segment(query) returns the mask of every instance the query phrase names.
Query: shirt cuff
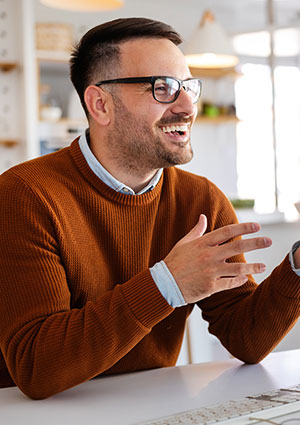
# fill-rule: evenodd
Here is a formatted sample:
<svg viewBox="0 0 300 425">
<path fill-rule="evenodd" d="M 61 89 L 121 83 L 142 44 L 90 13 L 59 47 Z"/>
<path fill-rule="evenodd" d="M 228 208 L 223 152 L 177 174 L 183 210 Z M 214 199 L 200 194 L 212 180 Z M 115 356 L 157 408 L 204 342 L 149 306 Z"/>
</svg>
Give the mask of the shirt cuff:
<svg viewBox="0 0 300 425">
<path fill-rule="evenodd" d="M 182 306 L 187 305 L 179 288 L 173 276 L 166 265 L 164 261 L 160 261 L 150 268 L 150 272 L 153 279 L 162 295 L 165 299 L 173 308 Z"/>
<path fill-rule="evenodd" d="M 289 254 L 289 260 L 293 271 L 299 276 L 300 276 L 300 269 L 296 269 L 295 267 L 293 255 L 297 249 L 298 248 L 300 247 L 300 241 L 298 241 L 293 245 L 292 249 Z"/>
</svg>

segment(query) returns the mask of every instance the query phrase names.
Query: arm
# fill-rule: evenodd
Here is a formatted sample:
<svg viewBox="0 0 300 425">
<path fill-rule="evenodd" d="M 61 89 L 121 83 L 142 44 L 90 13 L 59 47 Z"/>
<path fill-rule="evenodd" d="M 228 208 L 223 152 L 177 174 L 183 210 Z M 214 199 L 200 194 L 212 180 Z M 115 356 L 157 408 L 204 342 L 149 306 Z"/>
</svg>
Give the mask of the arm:
<svg viewBox="0 0 300 425">
<path fill-rule="evenodd" d="M 262 360 L 267 354 L 273 350 L 276 346 L 295 324 L 300 314 L 300 279 L 292 270 L 287 256 L 280 265 L 276 267 L 267 279 L 257 286 L 251 276 L 246 284 L 238 288 L 228 291 L 224 291 L 198 303 L 203 312 L 203 318 L 209 322 L 209 329 L 211 333 L 217 336 L 225 347 L 236 357 L 247 363 L 256 363 Z"/>
<path fill-rule="evenodd" d="M 243 253 L 251 250 L 268 246 L 270 241 L 259 238 L 248 239 L 243 241 L 235 239 L 228 241 L 230 236 L 235 237 L 246 233 L 250 233 L 249 224 L 237 225 L 237 220 L 230 203 L 216 187 L 212 186 L 210 202 L 210 207 L 212 212 L 208 222 L 211 232 L 201 236 L 201 232 L 197 234 L 200 223 L 190 233 L 190 240 L 183 241 L 181 247 L 177 245 L 165 260 L 188 302 L 197 302 L 203 313 L 204 319 L 208 321 L 210 332 L 217 336 L 225 347 L 235 356 L 246 362 L 253 363 L 259 361 L 272 350 L 297 321 L 300 313 L 300 279 L 292 270 L 287 257 L 261 285 L 257 286 L 250 274 L 263 270 L 263 264 L 246 264 Z M 227 243 L 223 244 L 226 239 Z"/>
<path fill-rule="evenodd" d="M 40 199 L 20 181 L 3 175 L 0 181 L 1 204 L 0 208 L 0 347 L 10 373 L 15 382 L 23 392 L 32 398 L 45 398 L 85 381 L 108 369 L 133 348 L 146 335 L 151 331 L 152 327 L 170 314 L 173 310 L 162 297 L 147 270 L 109 291 L 95 300 L 86 302 L 82 308 L 71 308 L 71 297 L 70 284 L 80 284 L 80 282 L 70 282 L 62 261 L 52 218 L 49 213 L 52 205 L 46 205 L 41 194 Z"/>
</svg>

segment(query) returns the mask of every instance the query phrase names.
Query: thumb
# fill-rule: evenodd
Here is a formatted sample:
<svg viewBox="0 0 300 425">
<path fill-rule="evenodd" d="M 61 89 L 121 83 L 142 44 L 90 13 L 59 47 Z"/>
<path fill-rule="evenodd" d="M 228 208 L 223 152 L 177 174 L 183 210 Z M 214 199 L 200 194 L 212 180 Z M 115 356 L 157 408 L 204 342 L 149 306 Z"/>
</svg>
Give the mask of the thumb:
<svg viewBox="0 0 300 425">
<path fill-rule="evenodd" d="M 199 218 L 198 223 L 191 229 L 189 233 L 184 236 L 176 245 L 179 246 L 189 242 L 200 237 L 205 233 L 207 226 L 207 217 L 203 214 L 201 214 Z"/>
</svg>

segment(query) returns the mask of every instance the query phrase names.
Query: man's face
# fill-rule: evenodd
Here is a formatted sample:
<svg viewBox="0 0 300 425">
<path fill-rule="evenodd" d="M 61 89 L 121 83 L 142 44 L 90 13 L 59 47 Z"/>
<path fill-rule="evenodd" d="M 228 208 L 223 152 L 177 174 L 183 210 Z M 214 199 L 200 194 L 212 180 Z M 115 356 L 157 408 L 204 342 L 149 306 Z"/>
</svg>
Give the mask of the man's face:
<svg viewBox="0 0 300 425">
<path fill-rule="evenodd" d="M 197 109 L 186 92 L 182 90 L 174 103 L 168 104 L 159 103 L 152 96 L 151 83 L 143 84 L 119 84 L 114 87 L 114 96 L 115 112 L 113 124 L 108 136 L 108 141 L 111 152 L 121 167 L 125 167 L 129 170 L 140 170 L 149 171 L 160 168 L 185 163 L 191 160 L 193 154 L 190 142 L 190 131 L 196 115 Z M 170 76 L 180 79 L 185 79 L 191 76 L 182 53 L 171 41 L 164 39 L 149 39 L 139 39 L 121 44 L 122 64 L 118 78 L 154 76 Z M 180 125 L 180 131 L 176 131 L 176 127 Z"/>
</svg>

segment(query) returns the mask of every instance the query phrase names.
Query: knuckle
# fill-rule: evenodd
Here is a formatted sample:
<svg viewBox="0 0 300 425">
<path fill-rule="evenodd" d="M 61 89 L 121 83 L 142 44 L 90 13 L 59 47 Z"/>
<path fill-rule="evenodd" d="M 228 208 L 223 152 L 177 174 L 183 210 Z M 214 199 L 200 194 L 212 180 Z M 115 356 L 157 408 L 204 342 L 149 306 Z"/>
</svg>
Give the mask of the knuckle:
<svg viewBox="0 0 300 425">
<path fill-rule="evenodd" d="M 258 273 L 262 270 L 261 269 L 259 264 L 255 264 L 254 269 L 254 273 Z"/>
<path fill-rule="evenodd" d="M 210 278 L 211 279 L 207 279 L 206 289 L 208 293 L 213 293 L 215 290 L 215 284 L 214 279 Z"/>
<path fill-rule="evenodd" d="M 246 277 L 239 276 L 239 277 L 234 278 L 232 282 L 233 287 L 238 287 L 244 284 L 248 279 L 244 278 Z"/>
<path fill-rule="evenodd" d="M 227 239 L 231 239 L 233 235 L 233 230 L 232 226 L 228 225 L 229 226 L 225 226 L 224 229 L 224 234 Z"/>
<path fill-rule="evenodd" d="M 205 265 L 204 274 L 209 284 L 211 283 L 213 276 L 213 268 L 211 266 L 207 265 L 206 267 Z"/>
<path fill-rule="evenodd" d="M 235 272 L 238 276 L 239 275 L 244 273 L 244 264 L 236 264 L 235 267 Z"/>
<path fill-rule="evenodd" d="M 237 251 L 242 252 L 243 250 L 244 244 L 242 240 L 241 239 L 237 239 L 239 240 L 234 241 L 234 246 Z"/>
<path fill-rule="evenodd" d="M 264 239 L 262 238 L 257 238 L 256 242 L 256 246 L 258 247 L 262 247 L 266 244 L 264 244 Z"/>
<path fill-rule="evenodd" d="M 259 273 L 264 272 L 266 268 L 264 264 L 258 263 L 260 264 L 256 264 L 255 271 L 255 273 Z"/>
<path fill-rule="evenodd" d="M 213 250 L 211 249 L 206 249 L 202 251 L 201 256 L 201 261 L 205 264 L 210 264 L 212 261 L 214 257 L 212 254 L 214 253 L 210 252 Z"/>
</svg>

